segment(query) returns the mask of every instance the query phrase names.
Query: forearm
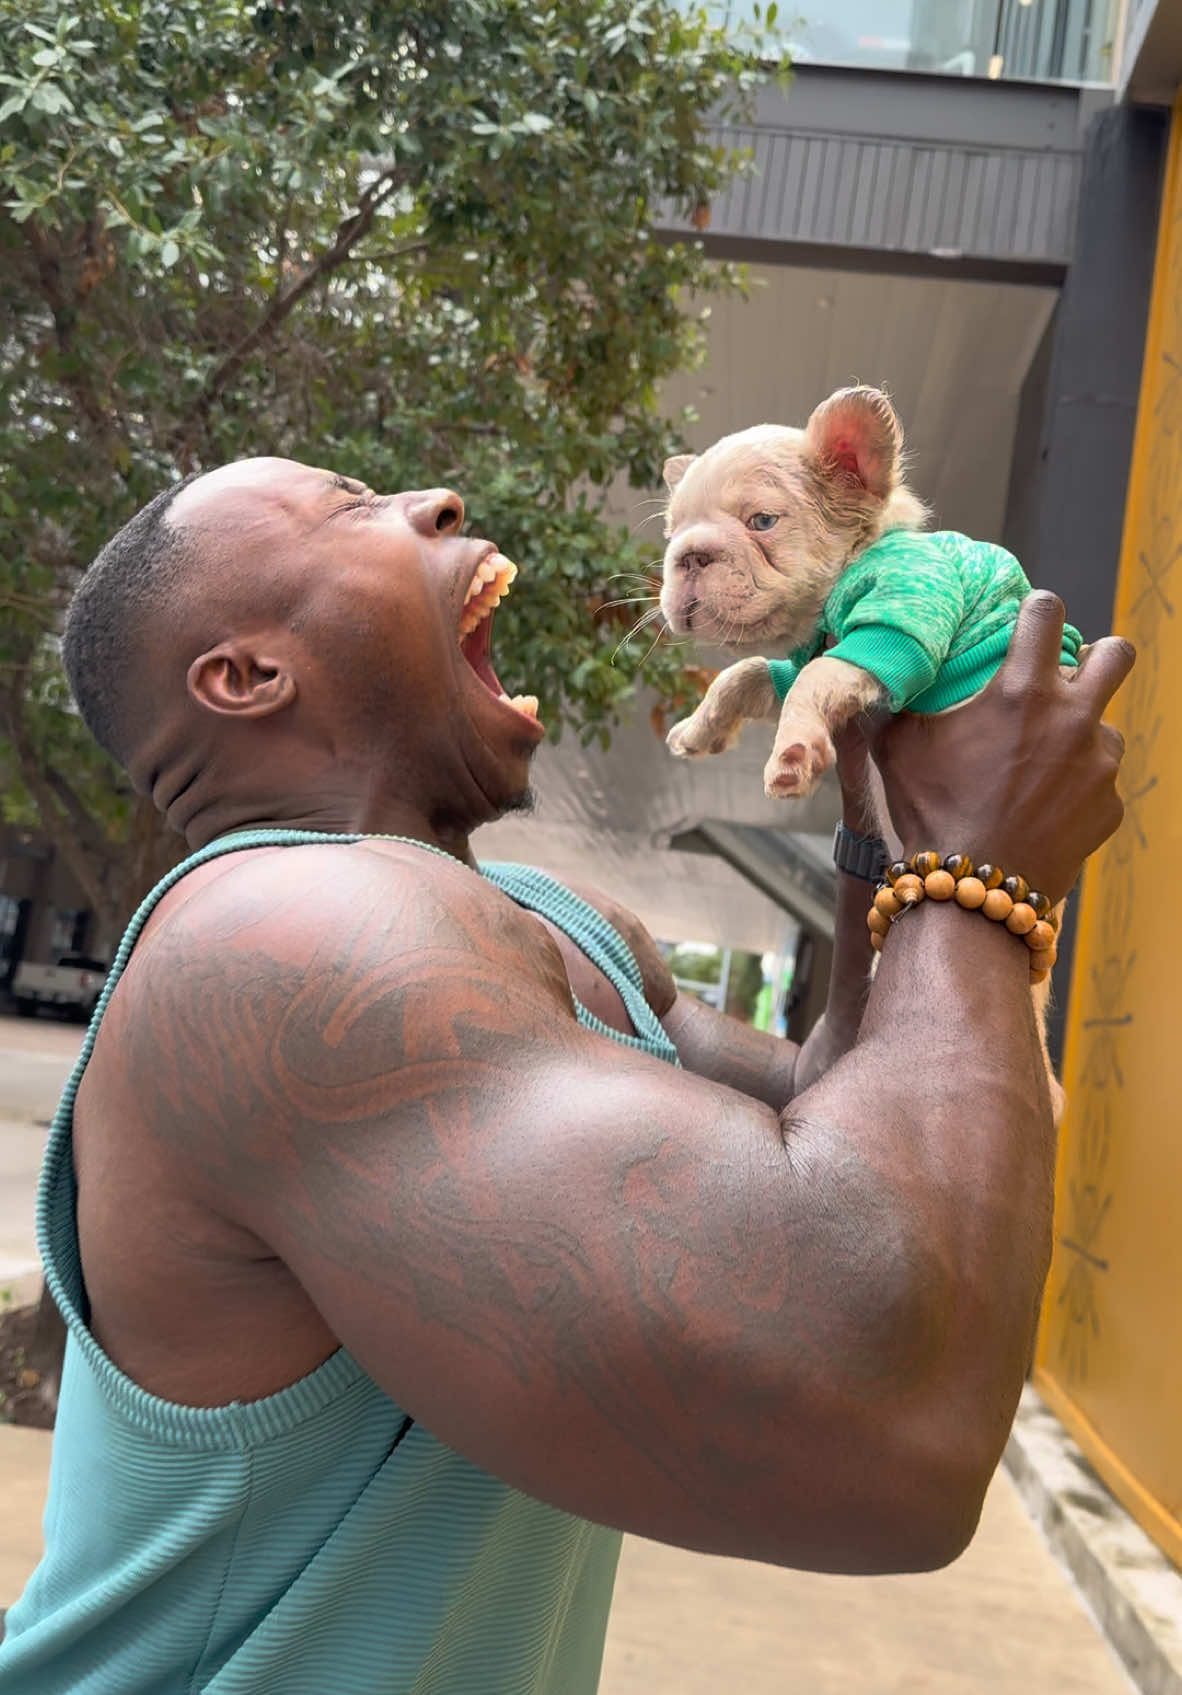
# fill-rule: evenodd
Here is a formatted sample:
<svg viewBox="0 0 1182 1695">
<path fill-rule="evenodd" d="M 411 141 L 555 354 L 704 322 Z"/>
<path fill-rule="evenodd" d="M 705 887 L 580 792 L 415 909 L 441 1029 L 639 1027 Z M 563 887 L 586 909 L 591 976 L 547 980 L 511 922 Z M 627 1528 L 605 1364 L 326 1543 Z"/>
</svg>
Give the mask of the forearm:
<svg viewBox="0 0 1182 1695">
<path fill-rule="evenodd" d="M 661 1022 L 676 1047 L 684 1070 L 737 1091 L 779 1112 L 793 1098 L 800 1046 L 723 1014 L 690 995 L 680 994 Z"/>
<path fill-rule="evenodd" d="M 795 1068 L 794 1093 L 799 1094 L 812 1085 L 857 1043 L 870 992 L 872 953 L 865 917 L 873 895 L 872 886 L 863 880 L 839 871 L 837 877 L 833 957 L 825 1012 L 805 1038 Z"/>
<path fill-rule="evenodd" d="M 691 996 L 680 995 L 662 1021 L 686 1070 L 737 1090 L 779 1111 L 799 1093 L 812 1084 L 855 1044 L 869 993 L 872 956 L 865 919 L 872 891 L 862 880 L 838 873 L 834 948 L 826 1011 L 801 1046 L 719 1014 Z"/>
<path fill-rule="evenodd" d="M 1007 931 L 955 908 L 928 906 L 911 913 L 893 929 L 869 997 L 858 1045 L 782 1114 L 786 1145 L 795 1162 L 824 1193 L 852 1159 L 867 1178 L 871 1200 L 863 1229 L 879 1233 L 878 1252 L 896 1239 L 900 1272 L 883 1310 L 884 1291 L 868 1279 L 859 1292 L 868 1302 L 866 1335 L 885 1349 L 902 1348 L 910 1384 L 923 1383 L 928 1415 L 951 1437 L 959 1428 L 983 1445 L 986 1464 L 999 1456 L 1027 1366 L 1041 1290 L 1049 1257 L 1054 1140 L 1049 1098 L 1028 989 L 1026 951 Z M 845 1279 L 849 1217 L 834 1216 L 833 1271 Z"/>
<path fill-rule="evenodd" d="M 857 1042 L 869 995 L 873 957 L 865 918 L 874 893 L 872 884 L 839 869 L 836 878 L 834 947 L 825 1013 L 806 1037 L 795 1072 L 796 1094 L 812 1085 Z M 871 770 L 860 734 L 847 730 L 838 736 L 838 759 L 842 782 L 842 823 L 845 829 L 866 838 L 880 835 L 880 804 L 872 786 Z"/>
</svg>

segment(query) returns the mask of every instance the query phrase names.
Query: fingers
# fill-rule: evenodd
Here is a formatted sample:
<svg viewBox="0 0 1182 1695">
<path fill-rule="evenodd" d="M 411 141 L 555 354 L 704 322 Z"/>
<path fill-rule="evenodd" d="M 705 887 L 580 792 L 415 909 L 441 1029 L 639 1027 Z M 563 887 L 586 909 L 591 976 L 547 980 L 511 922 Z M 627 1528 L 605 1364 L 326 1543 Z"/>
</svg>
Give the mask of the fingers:
<svg viewBox="0 0 1182 1695">
<path fill-rule="evenodd" d="M 1024 691 L 1049 683 L 1052 677 L 1058 675 L 1065 618 L 1064 602 L 1048 591 L 1034 591 L 1024 599 L 1020 607 L 1016 627 L 1004 662 L 998 674 L 1004 684 Z"/>
<path fill-rule="evenodd" d="M 1072 686 L 1086 690 L 1097 713 L 1102 713 L 1128 676 L 1135 662 L 1136 651 L 1132 644 L 1123 638 L 1106 637 L 1089 646 L 1083 653 Z"/>
</svg>

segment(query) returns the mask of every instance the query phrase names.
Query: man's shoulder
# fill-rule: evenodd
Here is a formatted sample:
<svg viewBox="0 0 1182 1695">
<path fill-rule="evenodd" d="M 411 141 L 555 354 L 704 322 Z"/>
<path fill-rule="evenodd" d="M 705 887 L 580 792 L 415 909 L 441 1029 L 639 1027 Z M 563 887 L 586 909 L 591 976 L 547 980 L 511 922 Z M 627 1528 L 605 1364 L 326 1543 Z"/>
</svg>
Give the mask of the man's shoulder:
<svg viewBox="0 0 1182 1695">
<path fill-rule="evenodd" d="M 216 1112 L 218 1101 L 239 1107 L 243 1087 L 269 1077 L 256 1112 L 278 1110 L 291 1079 L 352 1070 L 358 1079 L 410 1062 L 413 1034 L 429 1027 L 446 1035 L 460 1015 L 475 1023 L 489 1006 L 534 999 L 548 1018 L 571 1005 L 562 959 L 541 926 L 473 869 L 457 860 L 391 840 L 258 849 L 242 856 L 166 912 L 135 948 L 106 1016 L 137 1067 L 173 1071 L 178 1082 L 201 1078 L 202 1112 Z M 275 1068 L 281 1065 L 286 1083 L 280 1089 Z"/>
<path fill-rule="evenodd" d="M 401 957 L 440 947 L 495 957 L 525 914 L 470 866 L 453 857 L 403 840 L 372 839 L 252 848 L 195 867 L 160 900 L 131 955 L 124 1001 L 139 993 L 157 994 L 162 980 L 182 969 L 196 998 L 212 992 L 218 982 L 253 975 L 262 998 L 280 1003 L 309 975 L 330 969 L 340 980 L 378 965 L 393 971 Z"/>
<path fill-rule="evenodd" d="M 302 898 L 306 914 L 315 921 L 331 922 L 343 907 L 356 909 L 360 903 L 383 902 L 396 890 L 443 891 L 454 898 L 478 898 L 488 887 L 473 867 L 450 855 L 406 839 L 368 837 L 286 845 L 266 843 L 226 854 L 194 867 L 164 896 L 152 917 L 163 920 L 183 910 L 190 924 L 216 927 L 238 908 L 255 911 L 259 918 L 289 899 Z"/>
</svg>

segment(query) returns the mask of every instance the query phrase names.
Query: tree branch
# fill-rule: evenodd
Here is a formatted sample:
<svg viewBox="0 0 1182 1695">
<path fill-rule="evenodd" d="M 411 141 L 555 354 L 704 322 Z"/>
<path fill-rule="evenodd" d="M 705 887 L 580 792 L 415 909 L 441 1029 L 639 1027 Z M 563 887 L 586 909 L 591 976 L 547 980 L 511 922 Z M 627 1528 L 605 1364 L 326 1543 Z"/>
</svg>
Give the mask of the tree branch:
<svg viewBox="0 0 1182 1695">
<path fill-rule="evenodd" d="M 426 240 L 418 240 L 403 244 L 395 248 L 381 251 L 347 255 L 340 263 L 368 263 L 401 259 L 419 252 L 428 251 L 432 243 Z"/>
<path fill-rule="evenodd" d="M 43 779 L 64 813 L 88 849 L 112 864 L 119 858 L 117 852 L 67 779 L 52 767 L 45 764 L 43 768 Z"/>
<path fill-rule="evenodd" d="M 80 361 L 73 357 L 72 339 L 77 317 L 77 302 L 69 297 L 63 282 L 60 255 L 53 250 L 31 217 L 19 227 L 33 255 L 42 292 L 49 308 L 59 349 L 64 356 L 61 381 L 97 434 L 108 440 L 123 440 L 110 414 L 95 391 Z"/>
<path fill-rule="evenodd" d="M 108 843 L 106 855 L 94 856 L 80 841 L 51 785 L 42 774 L 40 763 L 30 742 L 18 707 L 11 696 L 6 696 L 3 702 L 3 720 L 5 732 L 13 748 L 22 780 L 36 806 L 43 827 L 91 905 L 105 922 L 109 923 L 113 908 L 106 885 L 105 870 L 114 862 Z M 87 822 L 91 838 L 95 833 L 95 825 L 75 797 L 75 801 Z M 94 857 L 105 858 L 106 864 L 100 869 Z"/>
<path fill-rule="evenodd" d="M 295 284 L 285 294 L 277 294 L 259 320 L 237 343 L 210 374 L 189 410 L 188 420 L 183 420 L 174 435 L 174 445 L 179 450 L 189 445 L 186 423 L 205 419 L 220 395 L 238 373 L 251 353 L 274 334 L 304 297 L 338 268 L 371 227 L 377 210 L 406 180 L 404 172 L 392 168 L 382 174 L 360 197 L 357 212 L 342 222 L 332 245 L 321 253 L 305 270 Z"/>
</svg>

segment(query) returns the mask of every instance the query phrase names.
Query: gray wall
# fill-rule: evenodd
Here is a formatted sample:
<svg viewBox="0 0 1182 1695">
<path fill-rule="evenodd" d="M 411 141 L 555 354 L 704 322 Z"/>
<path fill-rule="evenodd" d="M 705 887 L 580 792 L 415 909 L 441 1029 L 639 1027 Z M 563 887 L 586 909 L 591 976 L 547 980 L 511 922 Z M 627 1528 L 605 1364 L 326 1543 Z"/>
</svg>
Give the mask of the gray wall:
<svg viewBox="0 0 1182 1695">
<path fill-rule="evenodd" d="M 1110 631 L 1141 377 L 1168 124 L 1165 112 L 1124 106 L 1097 115 L 1090 129 L 1082 181 L 1077 248 L 1061 299 L 1047 377 L 1047 397 L 1037 460 L 1028 474 L 1016 458 L 1006 527 L 1033 581 L 1060 594 L 1087 641 Z M 1075 934 L 1075 905 L 1068 909 L 1057 974 L 1060 990 L 1051 1032 L 1053 1052 L 1060 1055 Z M 1029 453 L 1037 391 L 1027 395 L 1026 429 L 1020 433 L 1024 461 Z"/>
</svg>

